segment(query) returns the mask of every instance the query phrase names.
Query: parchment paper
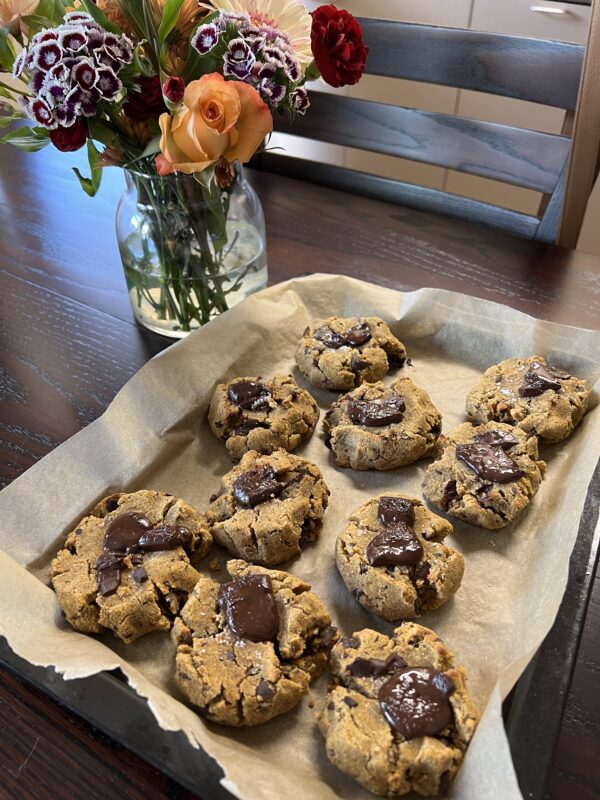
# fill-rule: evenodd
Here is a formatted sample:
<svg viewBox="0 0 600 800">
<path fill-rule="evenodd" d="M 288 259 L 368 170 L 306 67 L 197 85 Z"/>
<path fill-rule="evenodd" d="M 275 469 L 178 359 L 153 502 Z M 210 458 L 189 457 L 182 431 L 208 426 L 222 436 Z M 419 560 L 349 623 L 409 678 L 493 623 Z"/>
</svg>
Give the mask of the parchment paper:
<svg viewBox="0 0 600 800">
<path fill-rule="evenodd" d="M 541 449 L 548 464 L 547 476 L 524 518 L 509 527 L 492 533 L 457 522 L 450 543 L 466 555 L 465 581 L 453 601 L 419 620 L 439 633 L 469 672 L 469 686 L 484 714 L 451 795 L 474 800 L 520 798 L 501 718 L 501 703 L 552 625 L 566 584 L 568 565 L 587 488 L 599 454 L 600 413 L 596 405 L 600 375 L 600 333 L 541 322 L 503 306 L 439 290 L 426 289 L 404 294 L 343 277 L 315 276 L 278 285 L 252 297 L 151 361 L 125 386 L 102 417 L 39 462 L 0 494 L 0 630 L 16 653 L 36 665 L 53 666 L 68 679 L 120 667 L 137 693 L 147 698 L 159 724 L 167 730 L 183 729 L 192 743 L 203 747 L 223 766 L 227 789 L 245 800 L 368 798 L 369 794 L 329 764 L 307 700 L 294 711 L 258 728 L 238 731 L 208 724 L 182 703 L 172 680 L 173 649 L 167 634 L 152 634 L 127 647 L 110 635 L 91 637 L 74 632 L 64 621 L 46 577 L 49 563 L 68 530 L 102 497 L 117 490 L 160 489 L 183 497 L 202 511 L 231 464 L 224 446 L 211 435 L 205 415 L 215 384 L 229 377 L 292 371 L 300 383 L 313 392 L 324 411 L 336 395 L 313 390 L 296 371 L 292 354 L 303 329 L 314 318 L 324 316 L 378 315 L 384 318 L 407 346 L 414 365 L 403 371 L 426 390 L 443 415 L 445 431 L 463 420 L 465 395 L 485 368 L 501 359 L 538 353 L 596 386 L 590 410 L 573 436 L 564 443 Z M 390 472 L 355 472 L 336 468 L 323 442 L 320 429 L 298 452 L 319 464 L 332 493 L 320 540 L 284 568 L 311 582 L 345 635 L 367 626 L 389 632 L 393 627 L 362 610 L 344 587 L 334 565 L 334 541 L 350 512 L 373 494 L 392 489 L 419 494 L 426 461 Z M 313 685 L 312 696 L 319 704 L 327 688 L 327 675 Z"/>
</svg>

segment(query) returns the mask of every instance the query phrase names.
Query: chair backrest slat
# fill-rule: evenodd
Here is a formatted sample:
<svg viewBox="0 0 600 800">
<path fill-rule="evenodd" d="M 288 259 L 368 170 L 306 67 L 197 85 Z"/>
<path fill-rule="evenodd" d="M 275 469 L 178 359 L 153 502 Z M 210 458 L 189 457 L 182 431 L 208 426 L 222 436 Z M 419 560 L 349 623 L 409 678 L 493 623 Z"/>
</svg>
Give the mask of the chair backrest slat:
<svg viewBox="0 0 600 800">
<path fill-rule="evenodd" d="M 553 191 L 568 153 L 570 140 L 566 137 L 449 115 L 387 105 L 331 94 L 311 93 L 311 112 L 291 124 L 284 116 L 276 122 L 276 130 L 324 142 L 382 153 L 494 179 L 548 193 Z"/>
<path fill-rule="evenodd" d="M 354 192 L 378 200 L 406 205 L 412 208 L 441 214 L 466 222 L 476 221 L 512 234 L 533 238 L 539 225 L 538 218 L 442 191 L 351 170 L 336 166 L 289 157 L 273 152 L 265 152 L 254 158 L 253 167 L 345 191 Z"/>
<path fill-rule="evenodd" d="M 369 19 L 360 19 L 365 38 L 370 50 L 367 66 L 367 73 L 484 92 L 525 100 L 569 110 L 575 110 L 585 47 L 575 44 L 466 30 Z"/>
</svg>

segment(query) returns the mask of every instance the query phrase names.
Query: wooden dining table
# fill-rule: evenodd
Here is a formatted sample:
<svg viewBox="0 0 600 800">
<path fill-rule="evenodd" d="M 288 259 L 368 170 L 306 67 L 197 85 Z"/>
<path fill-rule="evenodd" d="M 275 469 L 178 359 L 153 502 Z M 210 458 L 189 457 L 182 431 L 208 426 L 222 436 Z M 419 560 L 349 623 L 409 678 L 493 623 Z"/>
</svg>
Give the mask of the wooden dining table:
<svg viewBox="0 0 600 800">
<path fill-rule="evenodd" d="M 116 393 L 144 363 L 172 342 L 140 329 L 133 321 L 114 232 L 115 210 L 124 185 L 120 170 L 106 170 L 99 196 L 92 199 L 82 193 L 69 167 L 85 168 L 82 154 L 61 154 L 51 149 L 30 155 L 2 146 L 0 152 L 0 485 L 4 487 L 53 449 L 102 414 Z M 267 226 L 269 276 L 272 283 L 313 272 L 346 274 L 395 289 L 440 287 L 502 303 L 542 319 L 594 329 L 600 328 L 600 258 L 583 252 L 569 251 L 406 208 L 265 173 L 249 173 L 264 206 Z M 82 719 L 77 710 L 60 704 L 16 667 L 0 668 L 0 798 L 78 799 L 83 798 L 210 798 L 210 791 L 191 793 L 143 758 L 143 743 L 133 751 Z M 581 563 L 571 565 L 571 606 L 564 605 L 547 640 L 547 652 L 570 646 L 573 658 L 557 699 L 533 707 L 528 693 L 531 724 L 512 744 L 518 775 L 532 770 L 529 739 L 546 712 L 555 715 L 557 738 L 546 744 L 548 768 L 541 777 L 544 796 L 555 800 L 591 800 L 600 796 L 600 579 L 594 577 L 593 542 Z"/>
</svg>

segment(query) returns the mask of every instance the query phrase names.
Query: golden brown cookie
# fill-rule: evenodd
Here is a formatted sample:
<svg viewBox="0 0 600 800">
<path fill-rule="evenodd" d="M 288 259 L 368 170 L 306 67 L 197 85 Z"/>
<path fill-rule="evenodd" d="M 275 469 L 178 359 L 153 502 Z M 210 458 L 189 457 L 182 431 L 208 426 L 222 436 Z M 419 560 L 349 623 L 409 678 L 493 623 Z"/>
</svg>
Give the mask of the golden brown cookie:
<svg viewBox="0 0 600 800">
<path fill-rule="evenodd" d="M 185 697 L 211 720 L 233 726 L 251 726 L 261 724 L 293 708 L 308 691 L 310 682 L 322 672 L 326 665 L 329 651 L 338 635 L 324 606 L 306 583 L 285 572 L 257 567 L 240 560 L 231 560 L 226 566 L 232 580 L 220 585 L 211 578 L 202 576 L 173 627 L 172 637 L 177 646 L 175 681 Z"/>
<path fill-rule="evenodd" d="M 278 564 L 300 553 L 303 546 L 317 539 L 328 502 L 329 491 L 318 468 L 306 459 L 290 454 L 283 450 L 278 450 L 267 456 L 251 451 L 245 454 L 240 463 L 223 477 L 221 492 L 207 509 L 206 518 L 210 530 L 216 542 L 224 547 L 233 555 L 252 562 L 270 566 Z"/>
<path fill-rule="evenodd" d="M 467 395 L 466 416 L 475 423 L 495 421 L 517 426 L 530 435 L 535 435 L 548 442 L 558 442 L 568 437 L 583 417 L 588 405 L 590 390 L 587 381 L 571 375 L 558 367 L 549 365 L 541 355 L 521 359 L 508 359 L 487 369 L 476 387 Z"/>
<path fill-rule="evenodd" d="M 336 564 L 345 584 L 363 607 L 391 622 L 417 617 L 446 603 L 460 587 L 464 570 L 464 558 L 461 553 L 443 544 L 442 540 L 453 531 L 452 525 L 426 508 L 418 498 L 390 492 L 365 502 L 351 515 L 347 525 L 336 540 Z"/>
<path fill-rule="evenodd" d="M 191 565 L 187 554 L 195 551 L 201 556 L 206 553 L 213 540 L 202 517 L 184 501 L 162 492 L 142 490 L 134 493 L 118 493 L 103 499 L 68 535 L 65 544 L 51 564 L 50 576 L 65 618 L 76 630 L 87 633 L 100 633 L 110 629 L 127 644 L 152 630 L 169 630 L 175 615 L 198 579 L 198 573 Z"/>
<path fill-rule="evenodd" d="M 373 384 L 363 384 L 356 389 L 340 397 L 326 414 L 323 425 L 328 446 L 332 449 L 337 465 L 358 470 L 386 470 L 412 463 L 429 455 L 435 446 L 441 431 L 442 417 L 425 391 L 414 384 L 410 378 L 398 378 L 389 387 L 381 382 Z"/>
<path fill-rule="evenodd" d="M 333 764 L 375 794 L 384 797 L 396 797 L 413 791 L 426 796 L 447 792 L 459 768 L 478 721 L 478 712 L 466 689 L 466 675 L 464 669 L 454 666 L 454 656 L 433 631 L 414 623 L 406 622 L 396 629 L 391 637 L 366 628 L 349 639 L 340 639 L 331 652 L 331 668 L 336 684 L 328 695 L 318 716 L 319 727 L 325 739 L 326 752 Z"/>
<path fill-rule="evenodd" d="M 316 387 L 330 390 L 347 391 L 365 382 L 374 382 L 384 378 L 390 367 L 401 367 L 406 359 L 406 348 L 391 332 L 387 324 L 377 317 L 353 317 L 349 318 L 331 317 L 319 320 L 306 328 L 296 350 L 296 362 L 303 375 Z"/>
<path fill-rule="evenodd" d="M 267 455 L 278 449 L 292 451 L 304 440 L 310 437 L 320 416 L 317 404 L 308 392 L 297 385 L 291 376 L 278 374 L 265 381 L 259 376 L 235 378 L 217 386 L 211 401 L 208 418 L 211 429 L 215 436 L 225 442 L 228 451 L 233 459 L 238 460 L 250 449 Z"/>
<path fill-rule="evenodd" d="M 493 422 L 478 426 L 467 423 L 458 426 L 440 441 L 441 457 L 427 468 L 423 485 L 423 491 L 428 500 L 447 513 L 483 528 L 496 529 L 509 524 L 522 514 L 537 491 L 545 471 L 545 462 L 538 460 L 537 438 L 526 434 L 522 429 L 499 423 Z"/>
</svg>

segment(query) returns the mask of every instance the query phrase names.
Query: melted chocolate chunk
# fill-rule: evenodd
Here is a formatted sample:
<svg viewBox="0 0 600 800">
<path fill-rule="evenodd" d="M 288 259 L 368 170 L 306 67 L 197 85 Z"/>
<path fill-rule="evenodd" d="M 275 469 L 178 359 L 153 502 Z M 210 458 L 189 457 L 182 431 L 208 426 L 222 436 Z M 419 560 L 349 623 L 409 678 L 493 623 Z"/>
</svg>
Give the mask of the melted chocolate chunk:
<svg viewBox="0 0 600 800">
<path fill-rule="evenodd" d="M 384 526 L 394 526 L 400 523 L 407 525 L 413 525 L 415 520 L 414 506 L 411 501 L 404 498 L 400 498 L 387 496 L 384 496 L 379 499 L 378 512 L 379 518 Z"/>
<path fill-rule="evenodd" d="M 332 646 L 338 632 L 337 627 L 330 625 L 322 631 L 320 635 L 321 645 L 325 648 L 329 648 Z"/>
<path fill-rule="evenodd" d="M 269 466 L 254 469 L 244 473 L 234 480 L 232 486 L 234 498 L 243 506 L 248 507 L 254 507 L 260 503 L 267 501 L 279 495 L 285 487 L 285 484 L 279 481 L 274 470 Z"/>
<path fill-rule="evenodd" d="M 257 429 L 259 428 L 268 429 L 269 426 L 265 423 L 256 420 L 249 419 L 243 420 L 241 424 L 234 429 L 232 435 L 241 436 L 247 436 L 251 430 Z"/>
<path fill-rule="evenodd" d="M 547 390 L 559 391 L 561 387 L 560 381 L 570 378 L 569 373 L 550 365 L 543 366 L 540 362 L 532 361 L 519 388 L 519 394 L 523 397 L 535 397 Z"/>
<path fill-rule="evenodd" d="M 388 528 L 376 536 L 369 543 L 366 551 L 368 563 L 373 566 L 402 565 L 414 564 L 419 562 L 423 555 L 423 547 L 414 532 L 404 523 L 400 522 L 396 526 Z"/>
<path fill-rule="evenodd" d="M 268 701 L 272 699 L 275 693 L 272 687 L 265 679 L 261 678 L 257 686 L 256 691 L 256 695 L 266 701 Z"/>
<path fill-rule="evenodd" d="M 265 385 L 252 381 L 239 381 L 230 385 L 228 389 L 228 397 L 230 401 L 242 409 L 249 410 L 247 409 L 256 410 L 268 406 L 268 400 L 271 396 L 271 392 Z"/>
<path fill-rule="evenodd" d="M 405 668 L 407 663 L 397 654 L 392 654 L 384 660 L 375 658 L 368 659 L 366 658 L 359 658 L 354 661 L 348 666 L 348 670 L 351 675 L 355 677 L 379 677 L 385 675 L 391 675 Z"/>
<path fill-rule="evenodd" d="M 409 667 L 393 674 L 379 689 L 378 696 L 380 707 L 385 718 L 392 728 L 407 740 L 424 736 L 434 736 L 439 733 L 453 721 L 453 712 L 449 700 L 450 695 L 455 691 L 454 683 L 446 674 L 430 668 L 422 667 Z"/>
<path fill-rule="evenodd" d="M 313 337 L 324 344 L 327 348 L 336 349 L 347 345 L 346 338 L 342 335 L 334 332 L 328 327 L 320 327 L 313 335 Z"/>
<path fill-rule="evenodd" d="M 352 698 L 352 697 L 348 695 L 343 698 L 343 701 L 348 707 L 353 708 L 358 706 L 358 705 L 357 701 Z"/>
<path fill-rule="evenodd" d="M 481 443 L 499 447 L 506 451 L 510 450 L 511 448 L 519 443 L 517 438 L 508 432 L 492 430 L 478 434 L 474 438 L 475 441 Z"/>
<path fill-rule="evenodd" d="M 279 623 L 277 609 L 272 589 L 270 577 L 262 575 L 250 575 L 221 585 L 218 598 L 218 608 L 224 611 L 228 623 L 232 631 L 238 636 L 254 642 L 272 641 L 276 637 Z"/>
<path fill-rule="evenodd" d="M 189 544 L 192 540 L 192 533 L 187 527 L 182 526 L 160 525 L 144 533 L 139 540 L 139 547 L 144 551 L 148 552 L 169 550 Z"/>
<path fill-rule="evenodd" d="M 344 335 L 347 344 L 353 347 L 359 347 L 369 341 L 372 337 L 370 326 L 365 322 L 356 325 L 349 329 Z"/>
<path fill-rule="evenodd" d="M 362 346 L 372 338 L 370 327 L 366 322 L 355 325 L 344 333 L 340 334 L 336 333 L 328 327 L 324 326 L 320 328 L 313 334 L 314 338 L 323 343 L 327 347 L 333 349 L 338 349 L 343 346 L 356 347 Z"/>
<path fill-rule="evenodd" d="M 143 534 L 152 527 L 151 523 L 146 517 L 136 512 L 128 512 L 115 517 L 106 528 L 104 538 L 104 549 L 115 552 L 133 552 L 137 547 L 140 539 Z"/>
<path fill-rule="evenodd" d="M 103 597 L 113 594 L 120 584 L 120 578 L 123 557 L 110 552 L 103 552 L 98 558 L 96 564 L 98 588 Z"/>
<path fill-rule="evenodd" d="M 353 353 L 351 360 L 351 370 L 354 372 L 358 372 L 363 369 L 369 366 L 369 362 L 361 358 L 354 354 Z"/>
<path fill-rule="evenodd" d="M 465 464 L 479 477 L 487 481 L 501 483 L 506 483 L 516 480 L 525 474 L 505 452 L 501 447 L 480 443 L 456 445 L 456 457 Z"/>
<path fill-rule="evenodd" d="M 354 637 L 350 638 L 345 637 L 341 639 L 341 643 L 344 649 L 354 649 L 358 648 L 360 644 L 360 640 Z"/>
<path fill-rule="evenodd" d="M 364 425 L 368 427 L 381 427 L 402 421 L 405 408 L 405 404 L 401 397 L 396 394 L 384 400 L 368 402 L 368 401 L 349 399 L 347 405 L 347 410 L 352 423 L 357 424 Z"/>
<path fill-rule="evenodd" d="M 140 566 L 134 570 L 133 577 L 138 584 L 144 582 L 148 580 L 148 574 L 144 567 Z"/>
</svg>

